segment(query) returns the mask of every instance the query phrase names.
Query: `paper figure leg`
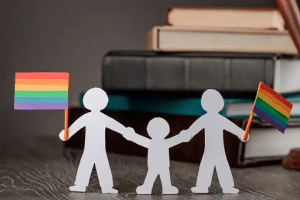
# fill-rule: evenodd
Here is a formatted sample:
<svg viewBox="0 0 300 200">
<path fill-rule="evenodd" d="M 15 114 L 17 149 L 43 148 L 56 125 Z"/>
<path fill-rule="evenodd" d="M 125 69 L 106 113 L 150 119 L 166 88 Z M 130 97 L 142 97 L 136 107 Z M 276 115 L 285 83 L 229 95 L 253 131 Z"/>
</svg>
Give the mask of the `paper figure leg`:
<svg viewBox="0 0 300 200">
<path fill-rule="evenodd" d="M 208 193 L 208 188 L 211 184 L 214 167 L 214 162 L 210 157 L 209 155 L 205 155 L 204 153 L 204 155 L 201 162 L 198 174 L 196 186 L 191 189 L 193 193 Z"/>
<path fill-rule="evenodd" d="M 118 193 L 118 191 L 112 188 L 113 186 L 113 182 L 111 169 L 110 168 L 108 159 L 106 155 L 99 157 L 97 157 L 95 164 L 99 181 L 102 191 L 102 193 Z"/>
<path fill-rule="evenodd" d="M 162 184 L 162 194 L 178 194 L 178 189 L 175 187 L 171 185 L 170 172 L 169 168 L 166 168 L 161 171 L 159 175 L 160 175 L 161 180 Z"/>
<path fill-rule="evenodd" d="M 228 162 L 226 158 L 226 156 L 220 158 L 216 164 L 216 169 L 220 184 L 223 190 L 223 193 L 238 193 L 239 191 L 238 189 L 234 188 L 234 183 L 233 178 Z"/>
<path fill-rule="evenodd" d="M 156 171 L 152 170 L 149 167 L 148 170 L 144 183 L 144 184 L 138 187 L 137 188 L 136 190 L 137 194 L 151 194 L 153 185 L 156 178 L 158 174 Z"/>
<path fill-rule="evenodd" d="M 90 156 L 85 153 L 83 153 L 81 160 L 79 164 L 75 181 L 74 186 L 71 186 L 70 189 L 72 191 L 85 192 L 86 188 L 88 185 L 91 173 L 94 163 Z"/>
</svg>

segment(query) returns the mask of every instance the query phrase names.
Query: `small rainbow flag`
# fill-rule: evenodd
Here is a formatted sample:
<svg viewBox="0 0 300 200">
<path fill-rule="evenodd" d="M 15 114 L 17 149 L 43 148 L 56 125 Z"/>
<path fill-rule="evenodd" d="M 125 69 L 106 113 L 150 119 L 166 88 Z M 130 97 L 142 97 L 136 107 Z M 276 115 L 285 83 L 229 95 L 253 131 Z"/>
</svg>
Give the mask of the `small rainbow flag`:
<svg viewBox="0 0 300 200">
<path fill-rule="evenodd" d="M 68 109 L 68 99 L 69 77 L 69 73 L 63 72 L 56 73 L 50 72 L 39 72 L 35 73 L 27 72 L 25 73 L 15 73 L 15 96 L 14 109 L 19 110 L 52 110 Z"/>
<path fill-rule="evenodd" d="M 247 141 L 247 139 L 249 132 L 250 127 L 254 114 L 254 113 L 276 128 L 281 132 L 284 133 L 285 129 L 286 129 L 288 120 L 290 116 L 292 108 L 293 105 L 283 97 L 276 92 L 272 89 L 262 82 L 260 82 L 253 108 L 250 114 L 246 128 L 246 129 L 242 138 L 243 141 Z"/>
<path fill-rule="evenodd" d="M 292 103 L 291 103 L 272 89 L 265 84 L 261 82 L 258 89 L 256 98 L 255 103 L 253 108 L 253 112 L 260 117 L 277 129 L 281 132 L 284 133 L 285 129 L 286 129 L 288 120 L 290 116 L 292 107 Z"/>
</svg>

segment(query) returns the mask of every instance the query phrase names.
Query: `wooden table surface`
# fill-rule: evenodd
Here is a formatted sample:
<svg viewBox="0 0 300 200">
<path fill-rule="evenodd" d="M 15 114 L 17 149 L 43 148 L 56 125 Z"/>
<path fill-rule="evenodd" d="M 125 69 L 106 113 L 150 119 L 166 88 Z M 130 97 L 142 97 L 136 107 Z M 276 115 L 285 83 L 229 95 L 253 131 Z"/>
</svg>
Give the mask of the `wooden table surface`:
<svg viewBox="0 0 300 200">
<path fill-rule="evenodd" d="M 80 200 L 91 199 L 186 199 L 289 199 L 300 199 L 300 172 L 285 170 L 280 165 L 251 168 L 232 168 L 233 175 L 236 187 L 241 190 L 239 194 L 223 194 L 218 181 L 216 174 L 214 174 L 209 194 L 196 194 L 191 193 L 190 188 L 195 186 L 199 164 L 171 161 L 171 174 L 172 184 L 178 187 L 179 191 L 179 195 L 161 195 L 161 186 L 159 178 L 156 181 L 153 188 L 153 195 L 137 195 L 135 192 L 136 187 L 142 184 L 146 175 L 147 169 L 146 158 L 131 156 L 112 154 L 108 154 L 110 165 L 112 170 L 115 188 L 119 190 L 119 194 L 101 194 L 101 191 L 95 169 L 92 173 L 89 186 L 86 193 L 72 193 L 68 189 L 74 182 L 82 150 L 66 149 L 58 138 L 48 137 L 34 137 L 15 140 L 0 140 L 0 200 L 13 199 L 76 199 Z"/>
</svg>

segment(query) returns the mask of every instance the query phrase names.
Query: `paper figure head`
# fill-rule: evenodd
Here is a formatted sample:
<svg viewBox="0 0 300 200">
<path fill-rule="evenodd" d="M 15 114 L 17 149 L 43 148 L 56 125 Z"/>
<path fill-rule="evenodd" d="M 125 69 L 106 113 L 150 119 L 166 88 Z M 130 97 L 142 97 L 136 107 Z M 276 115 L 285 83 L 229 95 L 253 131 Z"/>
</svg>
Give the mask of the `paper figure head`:
<svg viewBox="0 0 300 200">
<path fill-rule="evenodd" d="M 107 106 L 108 102 L 108 97 L 105 91 L 99 88 L 90 88 L 85 94 L 83 98 L 83 103 L 85 107 L 86 108 L 93 111 L 98 111 L 102 110 Z"/>
<path fill-rule="evenodd" d="M 224 100 L 220 93 L 218 91 L 211 89 L 209 89 L 205 91 L 202 96 L 201 101 L 202 108 L 207 112 L 209 113 L 212 112 L 219 112 L 223 109 L 224 105 Z"/>
<path fill-rule="evenodd" d="M 149 122 L 147 127 L 147 131 L 149 135 L 152 139 L 162 139 L 166 137 L 169 134 L 170 130 L 169 123 L 168 125 L 167 121 L 162 118 L 158 117 L 154 118 Z"/>
</svg>

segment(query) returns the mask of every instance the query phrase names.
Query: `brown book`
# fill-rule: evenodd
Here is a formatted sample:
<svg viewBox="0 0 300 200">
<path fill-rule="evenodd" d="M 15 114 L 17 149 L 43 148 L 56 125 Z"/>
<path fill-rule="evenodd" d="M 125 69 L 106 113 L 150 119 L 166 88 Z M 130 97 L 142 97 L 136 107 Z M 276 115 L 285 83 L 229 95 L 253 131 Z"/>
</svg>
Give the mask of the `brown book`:
<svg viewBox="0 0 300 200">
<path fill-rule="evenodd" d="M 284 30 L 284 21 L 278 10 L 270 8 L 235 8 L 213 7 L 171 7 L 167 9 L 165 18 L 166 24 L 176 26 L 190 26 L 213 27 L 223 27 L 246 28 L 255 28 Z"/>
<path fill-rule="evenodd" d="M 299 9 L 296 1 L 294 0 L 275 0 L 276 5 L 280 11 L 285 21 L 287 29 L 288 29 L 295 44 L 296 48 L 297 48 L 299 53 L 300 53 L 300 18 Z"/>
<path fill-rule="evenodd" d="M 207 52 L 228 52 L 251 53 L 268 53 L 291 54 L 298 54 L 297 50 L 288 32 L 289 31 L 284 31 L 257 29 L 222 28 L 193 27 L 173 26 L 156 26 L 149 31 L 147 37 L 147 47 L 149 50 L 171 52 L 187 51 L 194 52 L 198 51 Z"/>
</svg>

